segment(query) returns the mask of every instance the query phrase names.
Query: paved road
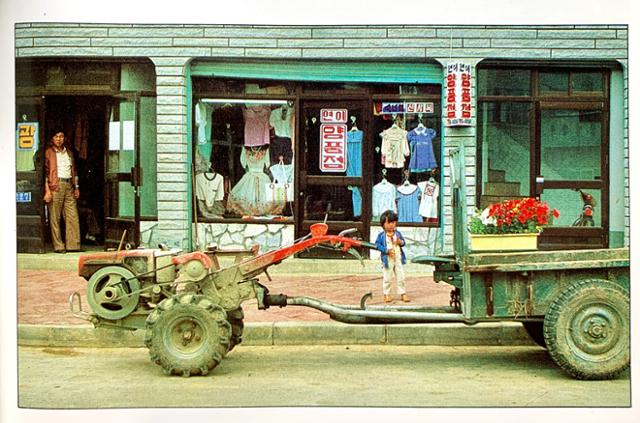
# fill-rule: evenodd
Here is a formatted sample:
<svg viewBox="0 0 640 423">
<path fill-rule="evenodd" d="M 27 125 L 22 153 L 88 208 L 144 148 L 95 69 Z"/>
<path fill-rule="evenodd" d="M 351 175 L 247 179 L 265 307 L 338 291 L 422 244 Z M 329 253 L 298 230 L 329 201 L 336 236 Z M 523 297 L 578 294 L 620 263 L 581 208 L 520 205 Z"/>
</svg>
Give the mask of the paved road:
<svg viewBox="0 0 640 423">
<path fill-rule="evenodd" d="M 613 381 L 578 381 L 569 378 L 552 362 L 545 351 L 538 347 L 335 346 L 251 347 L 240 345 L 209 376 L 186 378 L 165 376 L 159 367 L 149 361 L 147 349 L 111 348 L 53 348 L 19 347 L 19 407 L 32 408 L 197 407 L 328 406 L 407 407 L 629 407 L 630 401 L 629 371 Z"/>
</svg>

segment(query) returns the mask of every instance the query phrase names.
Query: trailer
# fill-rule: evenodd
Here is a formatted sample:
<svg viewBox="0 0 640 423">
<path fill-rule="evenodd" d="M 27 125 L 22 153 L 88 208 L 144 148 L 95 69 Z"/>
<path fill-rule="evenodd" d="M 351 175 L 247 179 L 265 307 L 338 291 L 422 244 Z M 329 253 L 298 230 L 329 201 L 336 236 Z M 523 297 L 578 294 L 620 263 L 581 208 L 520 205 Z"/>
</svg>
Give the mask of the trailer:
<svg viewBox="0 0 640 423">
<path fill-rule="evenodd" d="M 547 349 L 552 359 L 568 374 L 579 379 L 610 379 L 626 370 L 630 364 L 629 248 L 564 251 L 542 251 L 477 253 L 469 249 L 464 174 L 463 147 L 450 149 L 454 225 L 454 254 L 442 256 L 417 256 L 413 262 L 434 266 L 434 282 L 452 285 L 450 304 L 433 307 L 414 305 L 368 305 L 369 292 L 364 294 L 359 304 L 347 305 L 334 304 L 317 298 L 270 294 L 267 285 L 257 277 L 264 274 L 269 281 L 268 268 L 299 252 L 319 246 L 340 250 L 362 259 L 356 248 L 376 248 L 374 244 L 350 237 L 349 229 L 338 235 L 328 235 L 328 226 L 322 222 L 313 225 L 309 234 L 286 247 L 258 255 L 257 250 L 226 252 L 214 248 L 184 254 L 165 248 L 96 253 L 80 256 L 79 275 L 87 279 L 87 298 L 92 312 L 83 311 L 78 292 L 69 297 L 70 307 L 75 316 L 90 321 L 94 326 L 134 330 L 143 329 L 151 360 L 162 367 L 165 373 L 187 376 L 208 374 L 242 340 L 243 318 L 242 302 L 256 298 L 258 308 L 297 306 L 311 307 L 327 314 L 334 320 L 350 324 L 386 324 L 456 322 L 472 325 L 479 322 L 512 321 L 521 322 L 535 341 Z M 238 258 L 233 265 L 221 269 L 217 257 L 222 254 L 235 254 Z"/>
</svg>

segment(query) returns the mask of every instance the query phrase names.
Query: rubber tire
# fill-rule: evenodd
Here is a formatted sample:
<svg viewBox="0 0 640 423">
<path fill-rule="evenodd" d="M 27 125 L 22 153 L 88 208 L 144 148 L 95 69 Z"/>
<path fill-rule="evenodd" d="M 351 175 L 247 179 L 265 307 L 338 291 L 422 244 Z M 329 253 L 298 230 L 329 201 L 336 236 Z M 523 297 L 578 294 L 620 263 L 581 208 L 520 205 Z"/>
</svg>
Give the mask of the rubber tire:
<svg viewBox="0 0 640 423">
<path fill-rule="evenodd" d="M 205 375 L 219 364 L 229 349 L 231 330 L 225 311 L 206 296 L 189 293 L 182 293 L 161 301 L 148 317 L 145 324 L 146 330 L 144 341 L 149 350 L 149 354 L 152 361 L 161 366 L 167 375 L 178 374 L 187 377 L 194 375 Z M 189 347 L 179 344 L 180 334 L 185 332 L 191 334 L 195 333 L 193 346 L 189 340 Z M 186 331 L 185 328 L 194 330 Z"/>
<path fill-rule="evenodd" d="M 237 345 L 242 342 L 242 338 L 244 326 L 244 313 L 242 307 L 238 307 L 237 309 L 231 310 L 227 312 L 227 317 L 229 322 L 231 326 L 231 336 L 230 340 L 229 353 Z"/>
<path fill-rule="evenodd" d="M 627 369 L 630 363 L 630 308 L 629 293 L 618 285 L 606 280 L 589 279 L 581 281 L 567 288 L 551 305 L 544 319 L 544 336 L 550 356 L 565 372 L 578 379 L 611 379 Z"/>
<path fill-rule="evenodd" d="M 546 342 L 544 338 L 543 322 L 533 321 L 527 321 L 522 323 L 526 331 L 535 343 L 544 348 L 547 348 Z"/>
</svg>

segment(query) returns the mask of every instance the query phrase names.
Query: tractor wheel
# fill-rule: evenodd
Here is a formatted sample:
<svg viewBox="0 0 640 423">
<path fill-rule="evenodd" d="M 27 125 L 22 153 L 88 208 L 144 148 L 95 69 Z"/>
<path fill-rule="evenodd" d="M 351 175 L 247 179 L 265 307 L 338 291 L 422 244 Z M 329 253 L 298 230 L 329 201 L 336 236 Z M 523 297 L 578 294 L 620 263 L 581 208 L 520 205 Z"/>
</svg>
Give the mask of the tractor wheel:
<svg viewBox="0 0 640 423">
<path fill-rule="evenodd" d="M 244 315 L 242 307 L 238 307 L 237 309 L 231 310 L 227 312 L 227 317 L 229 322 L 231 326 L 231 335 L 229 351 L 231 351 L 234 347 L 242 342 L 242 337 L 244 326 Z"/>
<path fill-rule="evenodd" d="M 623 288 L 609 281 L 603 280 L 583 280 L 569 287 L 552 303 L 544 321 L 544 336 L 550 356 L 564 370 L 576 379 L 610 379 L 627 369 L 630 363 L 630 304 L 628 292 Z"/>
<path fill-rule="evenodd" d="M 526 321 L 522 322 L 524 327 L 526 331 L 533 340 L 540 346 L 544 348 L 548 348 L 547 347 L 544 337 L 543 328 L 543 322 L 533 321 Z"/>
<path fill-rule="evenodd" d="M 132 272 L 126 268 L 119 266 L 106 266 L 97 270 L 89 279 L 87 289 L 87 300 L 91 307 L 92 311 L 102 318 L 113 320 L 121 319 L 126 317 L 138 307 L 140 283 Z"/>
<path fill-rule="evenodd" d="M 198 374 L 205 375 L 211 370 L 218 365 L 229 349 L 231 328 L 224 310 L 205 296 L 188 293 L 183 293 L 166 299 L 159 303 L 155 310 L 147 318 L 146 323 L 145 344 L 149 349 L 150 358 L 155 363 L 161 366 L 166 374 L 178 374 L 186 377 Z"/>
</svg>

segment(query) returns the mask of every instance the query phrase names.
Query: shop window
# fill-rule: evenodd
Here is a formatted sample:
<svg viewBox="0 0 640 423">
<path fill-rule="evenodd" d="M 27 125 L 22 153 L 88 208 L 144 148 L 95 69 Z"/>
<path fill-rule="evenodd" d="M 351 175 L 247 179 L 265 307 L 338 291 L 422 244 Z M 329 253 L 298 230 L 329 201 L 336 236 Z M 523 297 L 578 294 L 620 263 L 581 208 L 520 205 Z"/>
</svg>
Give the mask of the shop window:
<svg viewBox="0 0 640 423">
<path fill-rule="evenodd" d="M 381 203 L 384 199 L 388 184 L 395 186 L 396 204 L 400 223 L 428 223 L 435 224 L 439 223 L 441 151 L 441 137 L 439 133 L 441 127 L 440 108 L 440 101 L 418 101 L 414 102 L 383 101 L 374 103 L 374 113 L 371 131 L 374 135 L 375 154 L 373 160 L 373 186 L 372 201 L 373 207 L 372 220 L 376 221 L 380 212 L 389 207 Z"/>
<path fill-rule="evenodd" d="M 295 109 L 292 101 L 285 100 L 202 98 L 195 105 L 195 150 L 194 155 L 197 210 L 200 219 L 252 219 L 291 220 L 292 212 L 294 165 L 294 123 Z M 264 90 L 261 86 L 247 84 L 244 91 Z"/>
<path fill-rule="evenodd" d="M 503 96 L 527 96 L 531 94 L 530 82 L 531 78 L 531 71 L 518 69 L 478 69 L 478 90 L 480 95 Z"/>
<path fill-rule="evenodd" d="M 480 205 L 482 209 L 492 203 L 496 203 L 508 198 L 525 197 L 530 193 L 530 172 L 531 150 L 529 116 L 532 103 L 500 102 L 483 102 L 479 104 L 478 121 L 478 130 L 480 134 L 479 153 L 482 163 L 479 170 L 480 190 Z"/>
</svg>

